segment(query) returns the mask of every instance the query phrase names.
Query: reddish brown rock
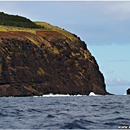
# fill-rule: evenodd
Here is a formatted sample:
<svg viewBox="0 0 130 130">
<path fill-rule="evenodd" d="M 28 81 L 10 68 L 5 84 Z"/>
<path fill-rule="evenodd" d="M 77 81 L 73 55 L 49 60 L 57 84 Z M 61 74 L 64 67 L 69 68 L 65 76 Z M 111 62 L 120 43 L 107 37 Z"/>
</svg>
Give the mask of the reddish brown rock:
<svg viewBox="0 0 130 130">
<path fill-rule="evenodd" d="M 52 93 L 57 94 L 69 94 L 73 95 L 78 94 L 87 95 L 91 92 L 94 92 L 95 94 L 99 94 L 103 95 L 108 94 L 105 89 L 104 78 L 102 74 L 99 70 L 98 64 L 97 64 L 95 59 L 86 47 L 86 44 L 78 38 L 75 40 L 71 40 L 65 36 L 57 32 L 53 31 L 46 31 L 38 32 L 34 34 L 26 32 L 20 32 L 0 32 L 0 96 L 27 96 L 40 95 Z"/>
</svg>

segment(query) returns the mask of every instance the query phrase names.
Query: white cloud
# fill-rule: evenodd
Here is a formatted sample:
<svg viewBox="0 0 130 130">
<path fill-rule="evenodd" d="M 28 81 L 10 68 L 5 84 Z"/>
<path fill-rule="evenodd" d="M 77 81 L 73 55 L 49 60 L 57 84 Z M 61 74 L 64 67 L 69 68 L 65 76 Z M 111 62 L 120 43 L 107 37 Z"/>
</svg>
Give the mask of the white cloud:
<svg viewBox="0 0 130 130">
<path fill-rule="evenodd" d="M 104 12 L 108 15 L 113 16 L 113 18 L 116 18 L 120 20 L 124 20 L 130 18 L 130 14 L 129 16 L 130 12 L 130 1 L 125 2 L 121 1 L 119 2 L 112 2 L 114 3 L 111 2 L 106 5 L 105 3 L 104 6 L 105 7 Z"/>
<path fill-rule="evenodd" d="M 106 81 L 107 86 L 129 86 L 130 85 L 130 81 L 125 80 L 120 78 L 121 77 L 117 77 L 115 78 L 111 78 L 107 80 Z"/>
</svg>

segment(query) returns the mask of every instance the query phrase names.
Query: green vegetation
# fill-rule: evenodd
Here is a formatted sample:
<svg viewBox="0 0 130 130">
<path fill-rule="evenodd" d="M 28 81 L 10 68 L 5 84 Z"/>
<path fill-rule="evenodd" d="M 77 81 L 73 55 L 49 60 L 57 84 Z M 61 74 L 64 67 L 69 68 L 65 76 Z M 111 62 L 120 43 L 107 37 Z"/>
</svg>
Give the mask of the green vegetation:
<svg viewBox="0 0 130 130">
<path fill-rule="evenodd" d="M 43 28 L 43 26 L 37 25 L 35 23 L 28 19 L 27 18 L 16 15 L 9 15 L 2 12 L 0 12 L 0 25 L 5 25 L 18 27 L 33 28 Z"/>
<path fill-rule="evenodd" d="M 69 32 L 56 26 L 54 26 L 48 23 L 44 22 L 34 22 L 38 25 L 44 26 L 44 29 L 50 31 L 56 31 L 64 35 L 72 40 L 77 40 L 78 38 L 76 35 Z"/>
<path fill-rule="evenodd" d="M 4 25 L 0 25 L 0 31 L 4 32 L 15 31 L 20 31 L 29 32 L 35 34 L 36 34 L 36 29 L 38 31 L 45 30 L 43 29 L 37 29 L 31 28 L 17 27 Z"/>
<path fill-rule="evenodd" d="M 23 17 L 16 15 L 9 15 L 2 12 L 0 12 L 0 31 L 6 32 L 13 31 L 22 31 L 29 32 L 35 34 L 36 34 L 36 31 L 56 31 L 64 35 L 72 40 L 76 40 L 78 39 L 77 36 L 67 31 L 56 26 L 50 25 L 49 23 L 43 22 L 33 22 L 30 20 L 24 17 Z"/>
</svg>

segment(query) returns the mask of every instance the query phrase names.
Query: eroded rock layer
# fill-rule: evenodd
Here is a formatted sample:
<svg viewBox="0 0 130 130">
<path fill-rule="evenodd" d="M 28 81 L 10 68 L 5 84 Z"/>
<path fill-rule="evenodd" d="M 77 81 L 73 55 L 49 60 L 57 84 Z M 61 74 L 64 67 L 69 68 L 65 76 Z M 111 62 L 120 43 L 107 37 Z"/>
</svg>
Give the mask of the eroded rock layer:
<svg viewBox="0 0 130 130">
<path fill-rule="evenodd" d="M 103 95 L 108 94 L 105 89 L 104 78 L 102 74 L 99 70 L 99 68 L 94 58 L 91 54 L 87 48 L 85 43 L 78 38 L 75 40 L 71 40 L 62 34 L 55 31 L 40 31 L 35 34 L 30 33 L 26 32 L 16 32 L 0 32 L 0 96 L 27 96 L 40 95 L 52 93 L 57 94 L 69 94 L 73 95 L 78 94 L 88 95 L 92 91 L 97 94 L 101 94 Z"/>
</svg>

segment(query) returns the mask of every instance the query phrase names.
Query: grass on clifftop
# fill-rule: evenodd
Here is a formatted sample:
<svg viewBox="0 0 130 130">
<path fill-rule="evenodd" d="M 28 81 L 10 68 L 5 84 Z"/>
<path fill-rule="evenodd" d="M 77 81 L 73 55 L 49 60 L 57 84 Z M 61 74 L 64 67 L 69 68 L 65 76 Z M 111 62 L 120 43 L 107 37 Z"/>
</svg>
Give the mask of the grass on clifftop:
<svg viewBox="0 0 130 130">
<path fill-rule="evenodd" d="M 56 26 L 54 26 L 48 23 L 44 22 L 34 22 L 38 25 L 44 26 L 44 29 L 50 31 L 56 31 L 64 35 L 72 40 L 77 40 L 77 37 L 76 37 L 71 33 L 67 31 Z"/>
<path fill-rule="evenodd" d="M 17 27 L 4 25 L 0 25 L 0 31 L 6 32 L 13 31 L 22 31 L 29 32 L 35 34 L 36 34 L 36 30 L 38 31 L 38 30 L 42 31 L 40 30 L 45 30 L 43 29 L 35 29 L 29 28 Z"/>
<path fill-rule="evenodd" d="M 56 26 L 51 25 L 45 22 L 34 22 L 38 25 L 44 26 L 44 28 L 40 28 L 38 29 L 34 28 L 30 28 L 18 27 L 3 25 L 0 25 L 0 31 L 6 32 L 13 31 L 22 31 L 29 32 L 35 34 L 36 34 L 36 31 L 56 31 L 64 35 L 72 40 L 77 40 L 77 36 L 76 38 L 74 35 L 67 31 Z"/>
<path fill-rule="evenodd" d="M 72 34 L 69 32 L 56 26 L 51 25 L 45 22 L 34 22 L 27 18 L 21 16 L 15 15 L 11 15 L 3 13 L 5 12 L 0 12 L 0 31 L 8 32 L 11 31 L 22 31 L 29 32 L 35 34 L 36 34 L 36 31 L 56 31 L 64 35 L 72 40 L 76 40 L 79 39 L 75 36 L 77 35 Z"/>
<path fill-rule="evenodd" d="M 18 27 L 33 28 L 43 28 L 45 27 L 36 24 L 29 19 L 21 16 L 15 15 L 5 14 L 4 12 L 0 12 L 0 25 L 5 25 Z"/>
</svg>

